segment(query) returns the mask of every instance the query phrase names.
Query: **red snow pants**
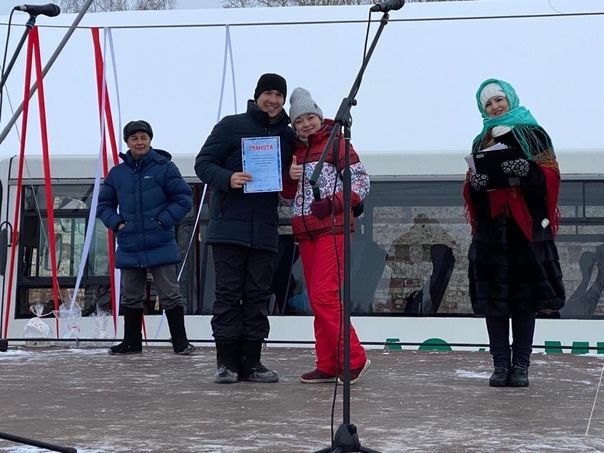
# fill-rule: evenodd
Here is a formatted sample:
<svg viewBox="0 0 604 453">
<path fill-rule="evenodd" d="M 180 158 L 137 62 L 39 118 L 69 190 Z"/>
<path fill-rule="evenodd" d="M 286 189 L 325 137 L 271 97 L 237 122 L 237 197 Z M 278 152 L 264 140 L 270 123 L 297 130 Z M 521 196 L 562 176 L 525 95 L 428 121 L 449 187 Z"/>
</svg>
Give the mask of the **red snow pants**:
<svg viewBox="0 0 604 453">
<path fill-rule="evenodd" d="M 316 368 L 328 374 L 336 375 L 343 368 L 343 332 L 339 325 L 343 322 L 343 308 L 340 302 L 339 288 L 343 281 L 343 246 L 344 238 L 343 234 L 326 234 L 313 239 L 299 241 L 300 251 L 310 304 L 314 315 L 315 347 L 317 359 Z M 351 324 L 350 333 L 350 369 L 362 368 L 366 361 L 366 355 L 354 329 Z M 339 346 L 338 345 L 338 335 L 341 331 Z"/>
</svg>

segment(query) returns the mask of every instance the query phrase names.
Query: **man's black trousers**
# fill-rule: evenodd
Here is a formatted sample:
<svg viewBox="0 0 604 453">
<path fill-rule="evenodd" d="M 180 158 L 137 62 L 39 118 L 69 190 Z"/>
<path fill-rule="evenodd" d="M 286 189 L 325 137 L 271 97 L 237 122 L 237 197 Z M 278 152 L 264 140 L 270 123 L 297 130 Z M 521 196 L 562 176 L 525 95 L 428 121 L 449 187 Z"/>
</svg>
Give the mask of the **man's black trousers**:
<svg viewBox="0 0 604 453">
<path fill-rule="evenodd" d="M 213 256 L 215 268 L 216 284 L 215 301 L 213 307 L 213 317 L 211 323 L 213 331 L 213 335 L 216 339 L 239 338 L 255 341 L 267 338 L 269 333 L 268 309 L 271 296 L 270 290 L 272 279 L 275 253 L 264 250 L 259 250 L 237 245 L 223 244 L 213 244 Z"/>
</svg>

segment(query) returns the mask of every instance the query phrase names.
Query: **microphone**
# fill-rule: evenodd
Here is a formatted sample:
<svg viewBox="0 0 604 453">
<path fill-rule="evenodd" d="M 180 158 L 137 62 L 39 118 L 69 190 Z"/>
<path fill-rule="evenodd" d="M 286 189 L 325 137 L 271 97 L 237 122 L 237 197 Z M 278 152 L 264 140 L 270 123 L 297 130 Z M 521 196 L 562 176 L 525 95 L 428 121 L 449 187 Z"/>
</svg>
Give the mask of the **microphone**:
<svg viewBox="0 0 604 453">
<path fill-rule="evenodd" d="M 51 17 L 55 17 L 61 13 L 60 7 L 55 4 L 50 3 L 43 5 L 19 5 L 13 9 L 29 13 L 30 15 L 35 16 L 42 14 Z"/>
<path fill-rule="evenodd" d="M 387 0 L 380 3 L 375 4 L 370 8 L 370 12 L 381 12 L 386 13 L 392 10 L 398 10 L 402 8 L 404 4 L 404 0 Z"/>
</svg>

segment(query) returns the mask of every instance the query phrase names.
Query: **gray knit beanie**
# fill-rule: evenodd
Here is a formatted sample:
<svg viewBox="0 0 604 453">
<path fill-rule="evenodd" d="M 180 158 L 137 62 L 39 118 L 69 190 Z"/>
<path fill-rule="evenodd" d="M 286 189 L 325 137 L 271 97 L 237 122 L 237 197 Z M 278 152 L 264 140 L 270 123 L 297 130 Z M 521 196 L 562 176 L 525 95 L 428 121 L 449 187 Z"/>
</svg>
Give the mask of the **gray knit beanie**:
<svg viewBox="0 0 604 453">
<path fill-rule="evenodd" d="M 305 88 L 297 87 L 292 91 L 290 98 L 290 106 L 289 117 L 293 126 L 298 117 L 307 114 L 316 114 L 323 122 L 324 118 L 322 111 L 315 101 L 312 98 L 310 93 Z"/>
</svg>

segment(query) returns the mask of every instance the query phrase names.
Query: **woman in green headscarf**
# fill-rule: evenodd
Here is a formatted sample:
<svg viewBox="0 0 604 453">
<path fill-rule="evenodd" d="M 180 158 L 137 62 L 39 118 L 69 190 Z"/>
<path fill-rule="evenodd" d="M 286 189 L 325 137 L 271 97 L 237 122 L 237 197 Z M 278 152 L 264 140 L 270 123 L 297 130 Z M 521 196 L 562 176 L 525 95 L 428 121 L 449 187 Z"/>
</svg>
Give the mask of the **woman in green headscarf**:
<svg viewBox="0 0 604 453">
<path fill-rule="evenodd" d="M 565 295 L 558 255 L 554 240 L 559 224 L 559 214 L 557 206 L 560 181 L 559 171 L 550 137 L 526 108 L 522 107 L 512 86 L 502 80 L 488 79 L 481 84 L 476 94 L 478 108 L 483 118 L 483 128 L 473 142 L 471 151 L 475 154 L 493 146 L 520 157 L 504 160 L 488 174 L 468 171 L 464 187 L 464 195 L 467 215 L 472 227 L 472 240 L 469 251 L 469 287 L 473 310 L 478 314 L 485 316 L 494 368 L 489 384 L 495 387 L 511 386 L 518 387 L 528 386 L 528 370 L 535 324 L 535 315 L 540 312 L 549 313 L 558 310 L 564 305 Z M 512 328 L 513 343 L 510 348 L 509 335 L 510 317 Z"/>
</svg>

